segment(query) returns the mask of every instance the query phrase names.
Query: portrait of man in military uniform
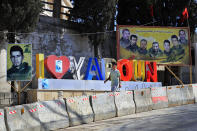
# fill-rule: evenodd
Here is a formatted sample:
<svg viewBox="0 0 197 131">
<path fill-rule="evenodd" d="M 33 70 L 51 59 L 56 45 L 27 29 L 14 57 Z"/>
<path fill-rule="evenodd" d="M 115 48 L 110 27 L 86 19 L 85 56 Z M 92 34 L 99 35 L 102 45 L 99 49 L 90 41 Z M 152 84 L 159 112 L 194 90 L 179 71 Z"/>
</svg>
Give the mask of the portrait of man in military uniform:
<svg viewBox="0 0 197 131">
<path fill-rule="evenodd" d="M 122 32 L 122 36 L 120 40 L 120 46 L 124 48 L 128 47 L 130 44 L 130 40 L 129 39 L 130 35 L 130 31 L 127 29 L 123 29 Z"/>
<path fill-rule="evenodd" d="M 171 41 L 173 45 L 173 47 L 171 49 L 171 54 L 168 61 L 177 61 L 183 58 L 185 54 L 185 51 L 182 44 L 179 43 L 178 38 L 176 35 L 172 35 L 171 37 Z"/>
<path fill-rule="evenodd" d="M 161 57 L 163 54 L 162 50 L 159 48 L 159 43 L 158 42 L 154 42 L 153 41 L 152 46 L 149 50 L 148 53 L 149 51 L 149 56 L 152 57 Z"/>
<path fill-rule="evenodd" d="M 170 45 L 170 41 L 168 40 L 164 40 L 163 47 L 164 45 L 164 55 L 166 56 L 170 56 L 171 52 Z"/>
<path fill-rule="evenodd" d="M 140 41 L 140 48 L 138 49 L 138 53 L 142 55 L 146 55 L 148 51 L 147 50 L 147 40 L 143 39 Z"/>
<path fill-rule="evenodd" d="M 179 43 L 184 45 L 188 45 L 188 40 L 186 38 L 186 32 L 183 30 L 179 30 Z"/>
<path fill-rule="evenodd" d="M 8 59 L 10 59 L 11 63 L 11 67 L 7 70 L 7 79 L 8 81 L 13 80 L 31 80 L 32 70 L 31 65 L 28 64 L 28 62 L 25 62 L 23 61 L 25 57 L 24 53 L 28 55 L 30 55 L 28 58 L 31 62 L 31 52 L 29 48 L 28 50 L 30 44 L 20 44 L 25 46 L 22 47 L 25 49 L 25 53 L 22 48 L 19 44 L 15 45 L 17 44 L 9 44 L 12 45 L 9 49 L 8 47 L 8 51 L 10 54 Z M 8 65 L 9 66 L 10 62 Z M 6 60 L 8 61 L 10 61 L 8 60 Z"/>
<path fill-rule="evenodd" d="M 136 35 L 131 35 L 130 38 L 131 43 L 130 44 L 126 49 L 134 53 L 137 52 L 139 47 L 138 48 L 137 41 L 138 39 Z"/>
</svg>

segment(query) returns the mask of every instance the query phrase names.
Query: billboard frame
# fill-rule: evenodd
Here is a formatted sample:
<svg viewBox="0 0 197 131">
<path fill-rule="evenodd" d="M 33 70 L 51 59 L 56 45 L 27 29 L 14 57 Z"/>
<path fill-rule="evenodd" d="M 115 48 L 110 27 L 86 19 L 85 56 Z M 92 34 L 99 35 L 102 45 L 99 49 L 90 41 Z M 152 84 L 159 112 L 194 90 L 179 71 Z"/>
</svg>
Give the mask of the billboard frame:
<svg viewBox="0 0 197 131">
<path fill-rule="evenodd" d="M 190 66 L 192 65 L 191 52 L 191 41 L 190 32 L 190 28 L 188 27 L 178 27 L 162 26 L 145 26 L 129 25 L 117 25 L 116 28 L 117 29 L 116 32 L 116 36 L 117 44 L 116 42 L 117 52 L 117 58 L 115 59 L 119 60 L 120 58 L 120 29 L 119 31 L 120 27 L 137 28 L 135 27 L 146 28 L 162 28 L 173 29 L 177 28 L 178 29 L 187 29 L 188 31 L 188 39 L 189 43 L 188 41 L 189 47 L 188 45 L 189 49 L 189 64 L 156 64 L 159 65 L 166 66 L 164 65 L 173 66 Z"/>
</svg>

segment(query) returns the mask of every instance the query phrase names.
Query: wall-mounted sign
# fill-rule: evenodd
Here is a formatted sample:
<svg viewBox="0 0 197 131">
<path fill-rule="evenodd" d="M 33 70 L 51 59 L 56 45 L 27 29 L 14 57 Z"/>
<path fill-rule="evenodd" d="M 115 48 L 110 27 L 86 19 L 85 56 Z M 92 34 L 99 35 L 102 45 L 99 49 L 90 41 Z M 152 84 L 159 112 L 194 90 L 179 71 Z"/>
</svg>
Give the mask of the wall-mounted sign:
<svg viewBox="0 0 197 131">
<path fill-rule="evenodd" d="M 154 62 L 135 60 L 122 59 L 117 61 L 117 68 L 120 72 L 122 81 L 142 81 L 153 82 L 157 82 L 157 69 L 156 62 Z M 63 56 L 58 57 L 54 55 L 49 55 L 51 56 L 46 57 L 45 62 L 44 64 L 49 73 L 51 73 L 53 77 L 60 79 L 61 79 L 68 70 L 69 69 L 72 71 L 75 79 L 79 80 L 81 79 L 80 72 L 81 68 L 83 65 L 85 58 L 84 56 L 80 58 L 78 64 L 76 61 L 74 57 L 72 56 L 69 57 Z M 98 61 L 98 59 L 96 58 L 89 58 L 89 60 L 88 64 L 86 68 L 86 71 L 84 79 L 87 80 L 104 80 L 106 75 L 108 75 L 110 71 L 111 67 L 111 62 L 115 60 L 114 59 L 106 58 L 104 58 Z M 43 62 L 38 62 L 36 67 L 43 67 Z M 41 69 L 40 72 L 44 72 Z M 39 71 L 35 72 L 39 74 Z M 68 59 L 71 58 L 71 60 Z M 37 65 L 40 64 L 42 65 Z M 38 76 L 40 75 L 35 75 Z"/>
<path fill-rule="evenodd" d="M 31 44 L 8 44 L 7 51 L 7 80 L 10 81 L 24 81 L 31 80 L 32 78 L 32 48 Z"/>
<path fill-rule="evenodd" d="M 190 63 L 190 53 L 189 28 L 185 27 L 168 27 L 170 28 L 163 27 L 137 26 L 119 25 L 117 29 L 118 29 L 117 34 L 117 53 L 118 59 L 134 59 L 138 60 L 155 61 L 159 64 L 178 65 L 189 65 Z"/>
</svg>

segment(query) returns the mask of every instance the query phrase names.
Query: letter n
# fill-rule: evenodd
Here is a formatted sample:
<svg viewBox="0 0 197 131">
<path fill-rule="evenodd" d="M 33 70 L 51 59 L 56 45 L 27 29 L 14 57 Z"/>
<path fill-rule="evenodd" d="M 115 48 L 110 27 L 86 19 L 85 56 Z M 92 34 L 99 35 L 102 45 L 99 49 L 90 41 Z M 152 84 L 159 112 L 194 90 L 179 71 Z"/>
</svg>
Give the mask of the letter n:
<svg viewBox="0 0 197 131">
<path fill-rule="evenodd" d="M 157 66 L 156 62 L 151 62 L 147 61 L 145 62 L 146 64 L 145 63 L 146 71 L 146 78 L 147 82 L 157 82 L 158 81 L 157 78 L 157 68 L 156 64 Z"/>
</svg>

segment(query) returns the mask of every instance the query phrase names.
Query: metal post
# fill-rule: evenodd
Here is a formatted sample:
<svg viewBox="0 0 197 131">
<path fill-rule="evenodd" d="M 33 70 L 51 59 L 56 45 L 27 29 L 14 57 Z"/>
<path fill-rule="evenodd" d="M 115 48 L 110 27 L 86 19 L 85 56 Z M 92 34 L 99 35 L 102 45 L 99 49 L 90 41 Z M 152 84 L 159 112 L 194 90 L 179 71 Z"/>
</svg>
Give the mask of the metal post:
<svg viewBox="0 0 197 131">
<path fill-rule="evenodd" d="M 20 81 L 16 82 L 18 83 L 18 93 L 17 91 L 18 95 L 18 104 L 19 106 L 21 102 L 20 101 L 21 89 L 21 85 Z"/>
<path fill-rule="evenodd" d="M 192 65 L 190 65 L 190 84 L 192 84 Z"/>
</svg>

